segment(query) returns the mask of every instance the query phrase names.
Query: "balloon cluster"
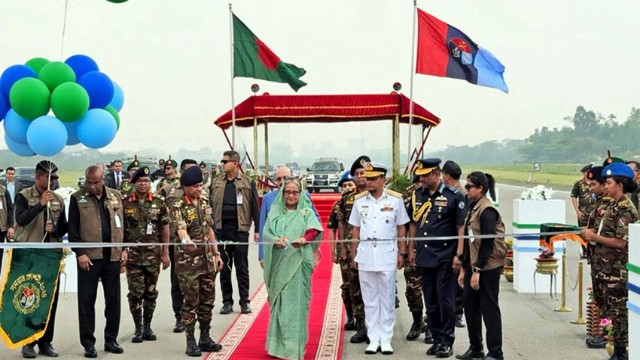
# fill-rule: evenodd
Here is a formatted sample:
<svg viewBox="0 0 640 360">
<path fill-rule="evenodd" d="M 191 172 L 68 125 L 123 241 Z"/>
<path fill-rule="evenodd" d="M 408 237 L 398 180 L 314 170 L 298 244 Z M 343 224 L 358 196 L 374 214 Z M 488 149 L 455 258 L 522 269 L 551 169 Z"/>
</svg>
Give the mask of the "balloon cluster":
<svg viewBox="0 0 640 360">
<path fill-rule="evenodd" d="M 123 108 L 124 100 L 122 89 L 105 74 L 100 71 L 95 61 L 86 55 L 73 55 L 64 62 L 50 61 L 43 58 L 33 58 L 24 65 L 13 65 L 5 70 L 0 77 L 0 122 L 4 118 L 5 140 L 9 150 L 20 156 L 52 156 L 60 152 L 67 145 L 81 144 L 94 149 L 106 146 L 113 140 L 120 125 L 118 112 Z"/>
</svg>

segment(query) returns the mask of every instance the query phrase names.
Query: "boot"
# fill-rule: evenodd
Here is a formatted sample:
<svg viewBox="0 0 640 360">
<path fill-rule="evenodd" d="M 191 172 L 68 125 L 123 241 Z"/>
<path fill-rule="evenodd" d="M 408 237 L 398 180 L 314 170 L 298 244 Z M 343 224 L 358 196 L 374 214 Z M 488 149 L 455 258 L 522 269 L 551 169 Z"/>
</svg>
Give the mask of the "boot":
<svg viewBox="0 0 640 360">
<path fill-rule="evenodd" d="M 156 335 L 150 327 L 153 315 L 152 314 L 150 315 L 145 313 L 144 317 L 143 334 L 143 339 L 149 341 L 153 341 L 157 340 L 157 336 Z"/>
<path fill-rule="evenodd" d="M 367 330 L 364 319 L 356 319 L 356 323 L 355 328 L 357 333 L 350 338 L 350 342 L 353 343 L 361 343 L 365 342 L 369 343 L 369 339 L 367 335 Z"/>
<path fill-rule="evenodd" d="M 347 309 L 346 311 L 346 315 L 347 319 L 344 326 L 344 330 L 347 331 L 354 331 L 355 329 L 355 322 L 353 316 L 353 312 L 351 309 Z"/>
<path fill-rule="evenodd" d="M 135 343 L 142 343 L 144 339 L 143 335 L 142 324 L 142 317 L 138 315 L 139 316 L 134 316 L 133 321 L 134 319 L 135 330 L 134 335 L 132 338 L 132 342 Z"/>
<path fill-rule="evenodd" d="M 217 352 L 222 349 L 222 345 L 216 343 L 210 336 L 210 325 L 201 325 L 200 328 L 201 331 L 198 346 L 201 351 L 208 352 Z"/>
<path fill-rule="evenodd" d="M 425 336 L 424 343 L 427 344 L 433 344 L 434 342 L 434 340 L 431 332 L 429 328 L 427 327 L 426 326 L 425 332 Z"/>
<path fill-rule="evenodd" d="M 194 334 L 194 330 L 195 329 L 191 328 L 190 329 L 186 329 L 186 342 L 187 344 L 185 353 L 189 356 L 194 357 L 200 357 L 202 354 L 200 349 L 196 343 L 195 337 Z"/>
<path fill-rule="evenodd" d="M 614 344 L 614 352 L 612 356 L 611 356 L 609 360 L 628 360 L 627 351 L 626 347 L 627 346 Z"/>
<path fill-rule="evenodd" d="M 419 337 L 422 332 L 424 332 L 426 327 L 422 319 L 422 315 L 421 312 L 414 312 L 413 314 L 412 312 L 413 318 L 413 323 L 408 334 L 406 336 L 406 340 L 410 340 L 411 341 L 415 340 Z"/>
<path fill-rule="evenodd" d="M 601 349 L 606 347 L 607 340 L 603 337 L 605 336 L 600 335 L 600 336 L 589 339 L 586 340 L 587 347 L 590 348 L 596 348 Z"/>
</svg>

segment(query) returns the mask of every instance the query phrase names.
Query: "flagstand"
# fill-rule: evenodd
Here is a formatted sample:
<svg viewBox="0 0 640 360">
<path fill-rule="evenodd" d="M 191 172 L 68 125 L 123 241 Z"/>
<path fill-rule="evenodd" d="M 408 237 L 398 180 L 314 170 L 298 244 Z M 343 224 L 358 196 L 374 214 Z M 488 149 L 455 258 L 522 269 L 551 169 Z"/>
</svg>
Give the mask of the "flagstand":
<svg viewBox="0 0 640 360">
<path fill-rule="evenodd" d="M 412 146 L 411 136 L 413 121 L 414 106 L 413 97 L 414 87 L 415 65 L 416 29 L 417 7 L 417 0 L 413 0 L 414 5 L 413 10 L 412 40 L 411 53 L 411 62 L 410 85 L 410 92 L 409 96 L 410 104 L 409 118 L 408 139 L 408 150 L 407 155 L 408 157 L 407 164 L 408 168 L 411 164 L 411 144 Z"/>
<path fill-rule="evenodd" d="M 230 58 L 231 80 L 231 100 L 232 122 L 232 150 L 235 150 L 236 146 L 236 116 L 235 112 L 234 89 L 234 83 L 233 85 L 234 77 L 234 49 L 233 18 L 232 5 L 233 4 L 229 3 L 230 33 Z"/>
</svg>

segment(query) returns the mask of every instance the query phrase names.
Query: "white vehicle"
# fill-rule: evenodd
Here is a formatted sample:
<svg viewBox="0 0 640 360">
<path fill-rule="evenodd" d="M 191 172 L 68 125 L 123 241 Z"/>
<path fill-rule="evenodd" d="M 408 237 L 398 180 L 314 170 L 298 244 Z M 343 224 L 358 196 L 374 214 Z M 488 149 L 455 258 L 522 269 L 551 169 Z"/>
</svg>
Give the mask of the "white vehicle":
<svg viewBox="0 0 640 360">
<path fill-rule="evenodd" d="M 320 159 L 313 164 L 312 167 L 307 169 L 306 182 L 306 187 L 309 192 L 319 192 L 323 189 L 329 189 L 335 192 L 339 192 L 338 183 L 344 169 L 342 162 L 337 159 Z"/>
</svg>

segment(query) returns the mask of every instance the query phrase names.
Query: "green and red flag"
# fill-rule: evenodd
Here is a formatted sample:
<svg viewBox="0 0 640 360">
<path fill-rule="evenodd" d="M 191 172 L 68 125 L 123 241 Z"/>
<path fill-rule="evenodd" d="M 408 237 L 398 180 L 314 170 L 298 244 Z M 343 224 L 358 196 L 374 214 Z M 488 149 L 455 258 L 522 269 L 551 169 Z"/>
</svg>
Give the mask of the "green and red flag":
<svg viewBox="0 0 640 360">
<path fill-rule="evenodd" d="M 61 249 L 11 249 L 7 260 L 8 268 L 2 282 L 2 288 L 0 298 L 0 336 L 7 346 L 13 349 L 33 342 L 40 338 L 44 335 L 56 289 L 62 256 Z"/>
<path fill-rule="evenodd" d="M 296 91 L 307 84 L 299 79 L 307 72 L 303 69 L 284 62 L 265 44 L 237 17 L 233 14 L 234 77 L 243 77 L 261 79 L 274 82 L 287 83 Z"/>
</svg>

